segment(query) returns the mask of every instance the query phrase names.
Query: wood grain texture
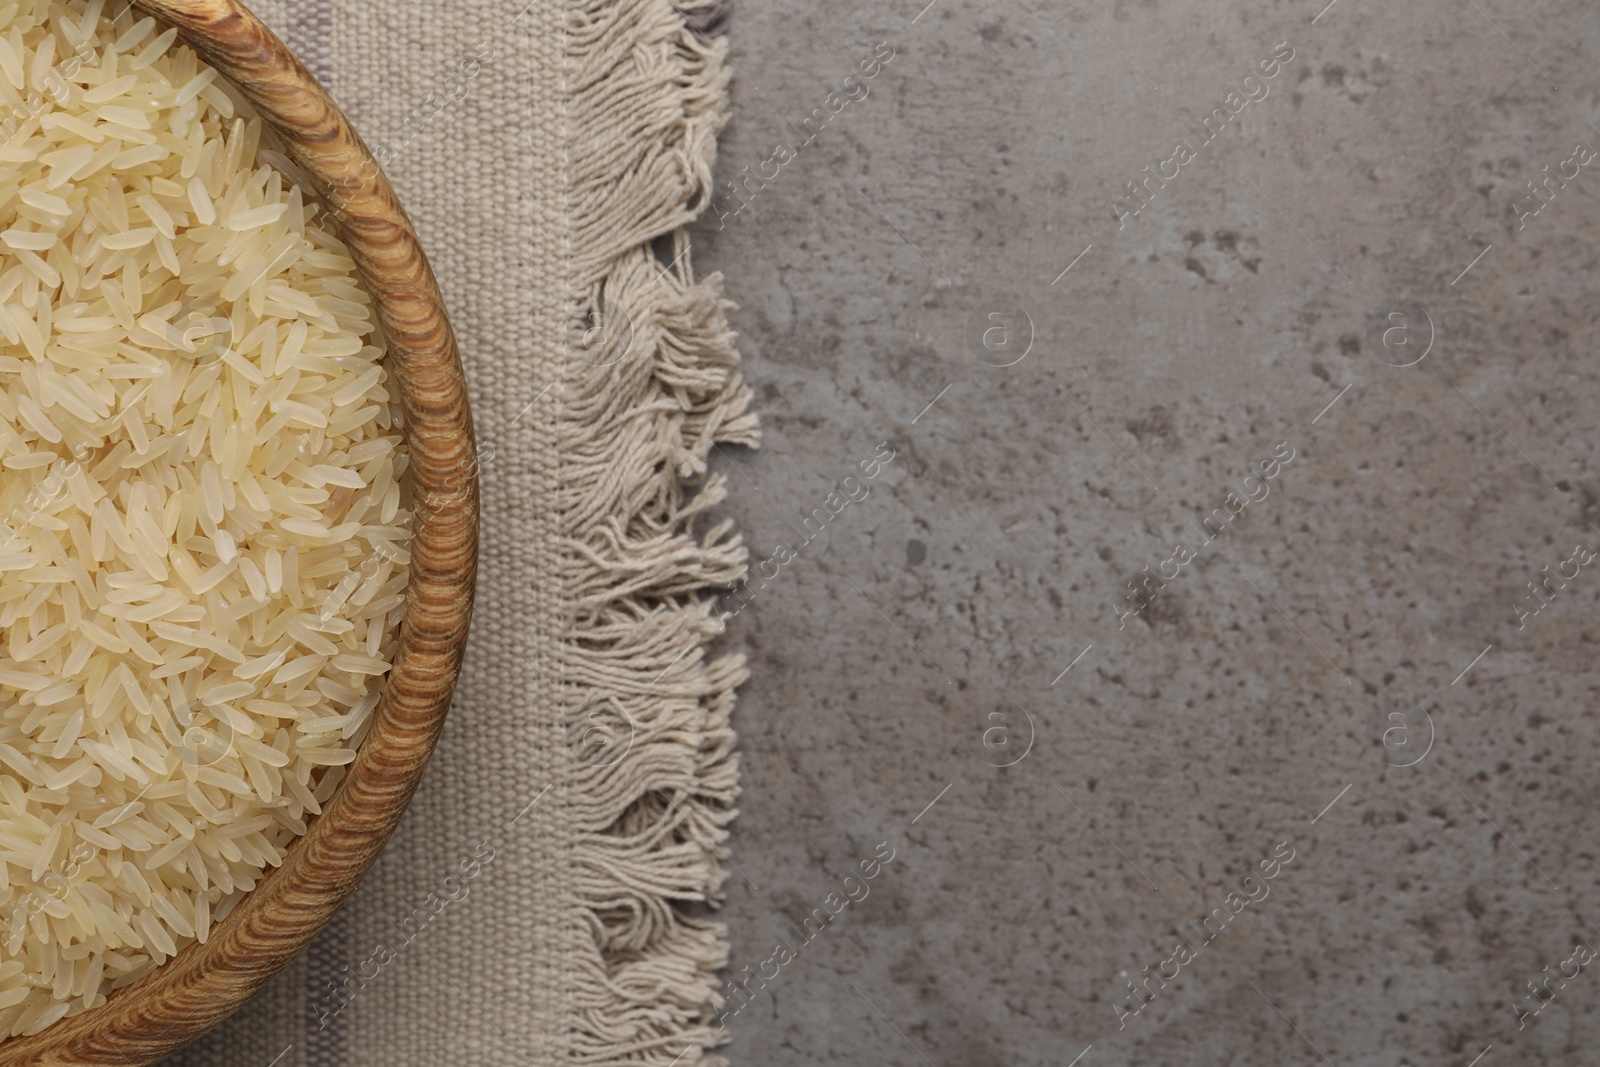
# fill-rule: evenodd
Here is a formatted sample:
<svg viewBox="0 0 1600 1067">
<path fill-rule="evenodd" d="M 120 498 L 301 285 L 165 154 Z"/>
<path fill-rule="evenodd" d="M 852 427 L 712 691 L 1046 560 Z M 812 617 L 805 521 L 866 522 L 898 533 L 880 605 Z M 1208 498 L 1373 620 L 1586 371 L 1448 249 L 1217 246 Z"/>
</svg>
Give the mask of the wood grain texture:
<svg viewBox="0 0 1600 1067">
<path fill-rule="evenodd" d="M 388 337 L 388 366 L 400 385 L 417 523 L 411 554 L 409 593 L 396 659 L 372 729 L 323 814 L 203 944 L 192 944 L 155 971 L 111 996 L 104 1006 L 63 1020 L 38 1035 L 0 1041 L 0 1066 L 140 1067 L 169 1055 L 227 1017 L 302 951 L 346 898 L 385 844 L 411 797 L 442 727 L 463 655 L 470 618 L 477 549 L 477 481 L 470 410 L 456 345 L 435 280 L 407 216 L 366 147 L 323 89 L 276 36 L 236 0 L 134 0 L 135 6 L 169 24 L 253 104 L 336 216 Z"/>
</svg>

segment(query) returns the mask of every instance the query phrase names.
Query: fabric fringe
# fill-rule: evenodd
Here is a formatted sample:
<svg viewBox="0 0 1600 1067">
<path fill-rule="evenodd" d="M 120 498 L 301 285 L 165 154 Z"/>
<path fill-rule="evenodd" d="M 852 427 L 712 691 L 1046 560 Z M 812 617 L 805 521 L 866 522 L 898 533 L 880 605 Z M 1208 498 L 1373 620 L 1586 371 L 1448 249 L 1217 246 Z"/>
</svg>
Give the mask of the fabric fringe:
<svg viewBox="0 0 1600 1067">
<path fill-rule="evenodd" d="M 585 929 L 572 967 L 577 1026 L 567 1039 L 568 1059 L 586 1065 L 722 1065 L 725 1059 L 708 1051 L 727 1040 L 713 1019 L 722 1005 L 716 972 L 728 963 L 724 926 L 687 915 L 682 904 L 719 904 L 725 873 L 719 861 L 738 790 L 731 712 L 734 688 L 747 676 L 742 655 L 709 656 L 707 646 L 723 629 L 713 594 L 745 576 L 747 550 L 727 520 L 697 532 L 697 519 L 725 498 L 726 478 L 706 471 L 709 452 L 717 444 L 757 445 L 758 430 L 725 317 L 720 275 L 694 280 L 684 227 L 710 203 L 716 136 L 724 124 L 728 73 L 711 41 L 727 13 L 724 0 L 673 7 L 669 0 L 571 0 L 566 37 L 568 205 L 575 355 L 558 371 L 559 492 L 555 502 L 562 598 L 573 613 L 562 643 L 561 710 L 575 760 L 564 803 L 573 836 L 573 883 Z M 671 241 L 670 265 L 652 250 L 663 238 Z"/>
</svg>

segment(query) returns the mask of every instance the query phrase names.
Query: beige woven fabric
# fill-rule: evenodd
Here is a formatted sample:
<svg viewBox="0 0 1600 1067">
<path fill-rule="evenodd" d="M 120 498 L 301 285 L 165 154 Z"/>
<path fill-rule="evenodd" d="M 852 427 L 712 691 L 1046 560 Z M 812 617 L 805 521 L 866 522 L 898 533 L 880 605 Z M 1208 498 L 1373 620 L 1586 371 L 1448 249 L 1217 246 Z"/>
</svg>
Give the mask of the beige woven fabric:
<svg viewBox="0 0 1600 1067">
<path fill-rule="evenodd" d="M 649 245 L 689 221 L 706 197 L 728 79 L 714 47 L 693 34 L 668 0 L 469 0 L 444 4 L 290 0 L 262 11 L 333 91 L 396 186 L 428 250 L 450 308 L 471 384 L 483 484 L 482 565 L 471 647 L 443 739 L 407 817 L 382 858 L 313 949 L 241 1013 L 171 1063 L 299 1067 L 351 1064 L 716 1064 L 716 970 L 727 958 L 721 927 L 681 916 L 676 904 L 716 898 L 724 876 L 718 856 L 737 789 L 728 713 L 743 664 L 705 651 L 720 628 L 710 592 L 743 574 L 744 550 L 730 530 L 697 517 L 723 496 L 723 479 L 704 473 L 715 443 L 755 443 L 715 277 L 695 282 L 681 234 L 659 259 Z"/>
</svg>

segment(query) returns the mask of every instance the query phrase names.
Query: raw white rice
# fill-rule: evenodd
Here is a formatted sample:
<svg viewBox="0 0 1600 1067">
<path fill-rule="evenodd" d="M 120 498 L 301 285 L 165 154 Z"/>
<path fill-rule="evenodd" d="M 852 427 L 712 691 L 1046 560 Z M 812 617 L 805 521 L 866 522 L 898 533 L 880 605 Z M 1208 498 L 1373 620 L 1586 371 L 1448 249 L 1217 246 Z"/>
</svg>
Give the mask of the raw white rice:
<svg viewBox="0 0 1600 1067">
<path fill-rule="evenodd" d="M 372 310 L 347 251 L 296 186 L 259 151 L 263 128 L 222 80 L 146 17 L 102 18 L 103 1 L 0 0 L 0 623 L 6 643 L 0 650 L 0 1035 L 34 1033 L 159 965 L 230 912 L 329 797 L 365 733 L 393 652 L 407 578 L 410 515 L 399 494 L 406 461 Z"/>
</svg>

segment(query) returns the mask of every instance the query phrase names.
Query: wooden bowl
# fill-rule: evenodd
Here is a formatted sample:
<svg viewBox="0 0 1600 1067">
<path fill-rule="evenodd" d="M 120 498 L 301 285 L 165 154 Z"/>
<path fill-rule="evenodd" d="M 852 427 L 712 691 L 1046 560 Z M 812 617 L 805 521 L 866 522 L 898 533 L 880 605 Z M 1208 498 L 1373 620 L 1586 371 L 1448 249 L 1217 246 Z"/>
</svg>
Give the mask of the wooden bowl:
<svg viewBox="0 0 1600 1067">
<path fill-rule="evenodd" d="M 301 952 L 347 897 L 384 845 L 410 799 L 442 727 L 464 652 L 476 569 L 477 487 L 472 426 L 460 360 L 438 288 L 409 220 L 373 158 L 328 95 L 278 38 L 236 0 L 134 0 L 135 7 L 178 29 L 179 36 L 249 100 L 336 216 L 388 339 L 387 363 L 400 389 L 417 520 L 411 551 L 409 590 L 397 652 L 372 728 L 324 811 L 226 919 L 214 926 L 206 944 L 193 943 L 148 975 L 114 993 L 98 1008 L 65 1018 L 37 1035 L 0 1040 L 0 1066 L 138 1067 L 155 1062 L 190 1042 L 231 1014 Z"/>
</svg>

